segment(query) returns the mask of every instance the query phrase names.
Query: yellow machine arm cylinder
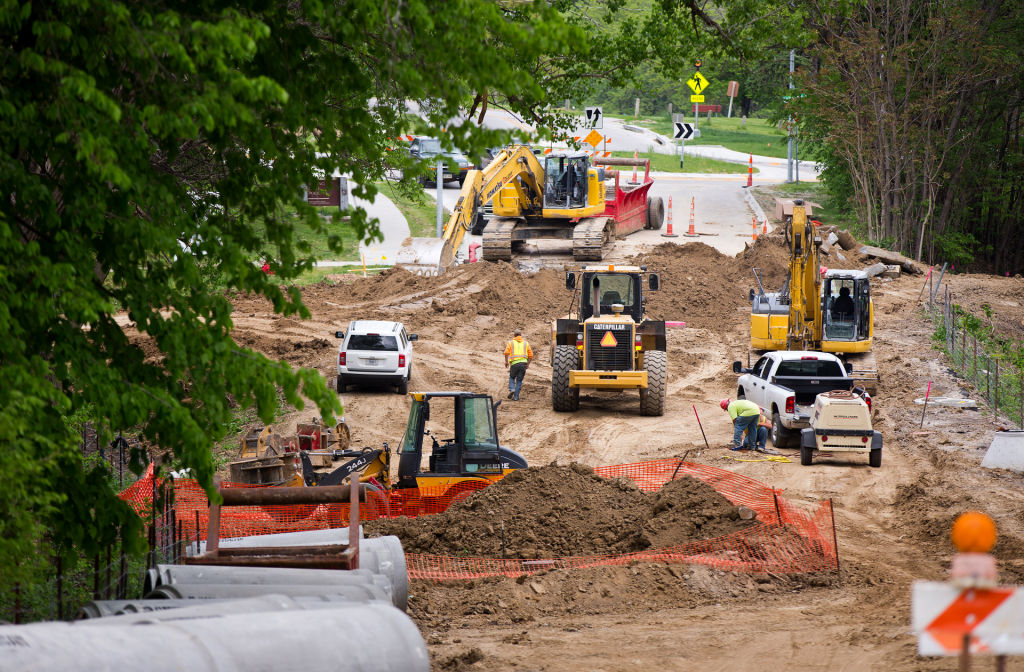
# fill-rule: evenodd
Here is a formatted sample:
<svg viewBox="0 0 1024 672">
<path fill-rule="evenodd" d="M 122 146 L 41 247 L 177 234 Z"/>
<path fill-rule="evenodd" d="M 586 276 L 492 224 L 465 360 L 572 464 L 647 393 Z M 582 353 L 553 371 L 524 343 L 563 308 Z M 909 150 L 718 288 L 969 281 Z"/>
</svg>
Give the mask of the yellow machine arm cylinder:
<svg viewBox="0 0 1024 672">
<path fill-rule="evenodd" d="M 822 325 L 821 312 L 817 304 L 819 300 L 821 283 L 818 247 L 815 239 L 813 226 L 808 221 L 805 208 L 802 201 L 796 201 L 793 207 L 790 244 L 790 301 L 789 332 L 787 338 L 787 348 L 792 349 L 820 350 L 822 337 Z"/>
</svg>

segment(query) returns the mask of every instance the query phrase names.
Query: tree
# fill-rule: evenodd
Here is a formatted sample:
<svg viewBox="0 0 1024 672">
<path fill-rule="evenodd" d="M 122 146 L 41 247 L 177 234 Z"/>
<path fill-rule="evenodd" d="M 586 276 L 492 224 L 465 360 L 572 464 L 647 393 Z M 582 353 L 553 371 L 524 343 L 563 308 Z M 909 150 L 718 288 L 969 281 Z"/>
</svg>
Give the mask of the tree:
<svg viewBox="0 0 1024 672">
<path fill-rule="evenodd" d="M 103 432 L 130 430 L 170 454 L 208 488 L 214 471 L 210 447 L 226 433 L 233 406 L 255 407 L 263 421 L 271 421 L 280 396 L 299 408 L 307 397 L 329 422 L 341 407 L 316 371 L 291 368 L 238 345 L 232 339 L 231 305 L 225 292 L 204 282 L 203 267 L 214 266 L 225 289 L 262 295 L 282 314 L 307 315 L 298 291 L 279 287 L 313 264 L 308 246 L 294 236 L 290 212 L 321 231 L 326 224 L 302 201 L 303 187 L 334 167 L 353 176 L 359 196 L 373 197 L 372 181 L 384 174 L 387 139 L 418 121 L 407 116 L 406 100 L 435 100 L 430 117 L 435 129 L 481 94 L 491 91 L 520 113 L 543 119 L 546 96 L 540 73 L 526 63 L 570 52 L 586 57 L 585 35 L 548 3 L 490 2 L 486 0 L 364 0 L 288 3 L 210 0 L 195 3 L 56 0 L 45 3 L 6 4 L 0 15 L 0 178 L 7 192 L 0 209 L 0 291 L 0 471 L 6 480 L 0 496 L 0 574 L 11 583 L 26 576 L 17 559 L 30 556 L 44 534 L 59 552 L 96 552 L 123 531 L 140 548 L 138 519 L 117 498 L 100 467 L 83 460 L 72 416 L 92 418 Z M 468 124 L 451 135 L 471 149 L 493 142 L 496 135 Z M 374 236 L 377 227 L 357 210 L 350 223 L 361 236 Z M 126 337 L 123 317 L 136 327 L 142 338 Z M 276 275 L 260 271 L 266 258 Z"/>
<path fill-rule="evenodd" d="M 795 103 L 807 137 L 823 148 L 827 182 L 852 195 L 853 204 L 865 219 L 869 238 L 891 241 L 895 248 L 919 258 L 964 259 L 980 257 L 1008 270 L 1022 268 L 1021 246 L 1014 244 L 1020 233 L 1019 205 L 1024 189 L 1019 122 L 1022 102 L 1021 47 L 1024 28 L 1016 3 L 967 0 L 901 0 L 897 2 L 867 2 L 841 13 L 836 2 L 810 2 L 810 22 L 820 37 L 812 52 L 813 67 L 803 72 L 802 85 L 809 95 Z"/>
</svg>

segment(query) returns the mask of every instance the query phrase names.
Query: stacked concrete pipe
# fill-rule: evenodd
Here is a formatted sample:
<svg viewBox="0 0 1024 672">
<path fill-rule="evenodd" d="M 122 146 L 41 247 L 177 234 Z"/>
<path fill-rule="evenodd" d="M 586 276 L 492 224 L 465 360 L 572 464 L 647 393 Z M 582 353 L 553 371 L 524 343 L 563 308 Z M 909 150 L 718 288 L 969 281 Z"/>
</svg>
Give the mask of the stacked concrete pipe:
<svg viewBox="0 0 1024 672">
<path fill-rule="evenodd" d="M 65 670 L 138 669 L 150 672 L 223 672 L 241 670 L 248 672 L 279 672 L 283 670 L 365 672 L 428 672 L 430 667 L 425 642 L 411 619 L 398 609 L 381 602 L 358 604 L 339 603 L 310 614 L 273 596 L 279 604 L 262 603 L 255 612 L 251 603 L 240 606 L 237 601 L 196 606 L 190 618 L 173 618 L 175 610 L 70 623 L 60 622 L 0 626 L 0 640 L 6 644 L 0 663 L 0 672 L 28 671 L 53 672 Z"/>
<path fill-rule="evenodd" d="M 359 549 L 359 568 L 386 577 L 391 585 L 391 597 L 396 607 L 405 611 L 408 597 L 408 575 L 404 551 L 399 538 L 395 536 L 384 536 L 360 540 Z M 348 539 L 348 528 L 252 536 L 220 540 L 220 548 L 230 548 L 316 546 L 346 544 Z M 214 566 L 189 565 L 175 566 L 160 565 L 156 568 L 148 570 L 144 578 L 144 595 L 163 584 L 175 582 L 166 578 L 168 570 L 161 572 L 160 567 L 173 567 L 178 576 L 184 576 L 190 567 L 206 569 L 206 576 L 213 576 Z M 339 572 L 345 574 L 345 570 L 276 570 L 298 572 L 327 572 L 321 575 L 311 574 L 306 576 L 336 576 Z M 243 567 L 230 568 L 239 577 L 256 575 L 239 572 Z M 284 583 L 298 581 L 299 574 L 295 574 Z M 205 541 L 199 544 L 199 554 L 205 552 Z M 263 579 L 265 583 L 276 583 L 278 579 Z M 239 578 L 240 583 L 249 581 Z M 224 582 L 211 580 L 212 583 Z M 217 576 L 225 576 L 223 572 Z"/>
</svg>

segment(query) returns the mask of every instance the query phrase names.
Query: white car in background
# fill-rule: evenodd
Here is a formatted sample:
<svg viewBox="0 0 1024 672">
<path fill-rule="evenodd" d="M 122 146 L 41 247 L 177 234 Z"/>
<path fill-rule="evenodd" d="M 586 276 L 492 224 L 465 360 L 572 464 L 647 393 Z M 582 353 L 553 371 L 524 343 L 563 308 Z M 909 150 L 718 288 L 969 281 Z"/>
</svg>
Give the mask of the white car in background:
<svg viewBox="0 0 1024 672">
<path fill-rule="evenodd" d="M 350 385 L 388 385 L 396 387 L 399 394 L 406 394 L 411 376 L 412 358 L 412 342 L 418 339 L 417 334 L 408 334 L 403 324 L 399 322 L 370 320 L 356 320 L 349 323 L 347 331 L 336 331 L 335 336 L 342 340 L 339 350 L 337 366 L 337 389 L 339 393 L 345 392 Z"/>
</svg>

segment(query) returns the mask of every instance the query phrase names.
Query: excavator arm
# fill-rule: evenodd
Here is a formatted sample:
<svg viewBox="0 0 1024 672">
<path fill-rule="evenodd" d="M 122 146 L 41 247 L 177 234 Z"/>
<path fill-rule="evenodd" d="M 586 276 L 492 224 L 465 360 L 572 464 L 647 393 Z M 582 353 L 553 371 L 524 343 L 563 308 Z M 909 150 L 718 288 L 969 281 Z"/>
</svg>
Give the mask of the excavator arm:
<svg viewBox="0 0 1024 672">
<path fill-rule="evenodd" d="M 822 319 L 820 307 L 820 267 L 818 253 L 818 243 L 815 239 L 815 232 L 806 215 L 806 211 L 802 201 L 796 200 L 793 207 L 790 243 L 790 310 L 788 326 L 787 348 L 815 350 L 820 349 L 822 338 Z"/>
<path fill-rule="evenodd" d="M 474 219 L 478 216 L 484 203 L 491 201 L 507 184 L 514 183 L 522 201 L 541 199 L 544 169 L 528 145 L 515 145 L 505 148 L 482 170 L 472 170 L 468 172 L 456 205 L 444 228 L 440 238 L 411 238 L 399 253 L 395 264 L 418 274 L 433 275 L 441 273 L 454 265 L 457 253 L 465 235 L 472 227 Z"/>
</svg>

